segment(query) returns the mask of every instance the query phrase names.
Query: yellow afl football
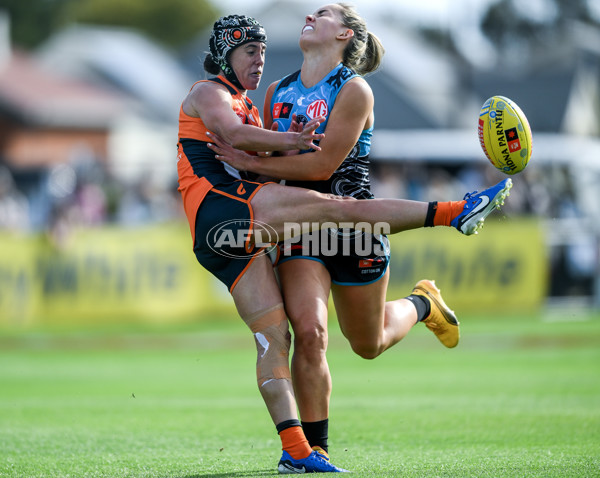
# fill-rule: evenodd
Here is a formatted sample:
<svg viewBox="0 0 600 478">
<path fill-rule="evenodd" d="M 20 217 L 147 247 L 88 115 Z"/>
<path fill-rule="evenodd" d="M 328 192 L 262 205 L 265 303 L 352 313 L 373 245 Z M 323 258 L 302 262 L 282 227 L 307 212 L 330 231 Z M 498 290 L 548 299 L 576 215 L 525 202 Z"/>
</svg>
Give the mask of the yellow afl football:
<svg viewBox="0 0 600 478">
<path fill-rule="evenodd" d="M 480 112 L 478 126 L 478 134 L 481 147 L 492 165 L 505 174 L 512 175 L 519 173 L 527 166 L 532 153 L 532 134 L 527 118 L 517 104 L 505 97 L 496 95 L 488 99 L 483 105 Z"/>
</svg>

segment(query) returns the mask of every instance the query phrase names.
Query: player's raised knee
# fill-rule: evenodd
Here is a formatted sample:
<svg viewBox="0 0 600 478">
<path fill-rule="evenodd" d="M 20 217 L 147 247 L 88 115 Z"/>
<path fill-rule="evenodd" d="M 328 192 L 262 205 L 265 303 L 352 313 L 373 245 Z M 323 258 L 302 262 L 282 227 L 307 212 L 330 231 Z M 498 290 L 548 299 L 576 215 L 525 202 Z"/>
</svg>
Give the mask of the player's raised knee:
<svg viewBox="0 0 600 478">
<path fill-rule="evenodd" d="M 362 358 L 369 360 L 371 360 L 379 356 L 384 350 L 380 344 L 376 341 L 361 340 L 359 341 L 350 341 L 351 347 L 354 352 Z"/>
</svg>

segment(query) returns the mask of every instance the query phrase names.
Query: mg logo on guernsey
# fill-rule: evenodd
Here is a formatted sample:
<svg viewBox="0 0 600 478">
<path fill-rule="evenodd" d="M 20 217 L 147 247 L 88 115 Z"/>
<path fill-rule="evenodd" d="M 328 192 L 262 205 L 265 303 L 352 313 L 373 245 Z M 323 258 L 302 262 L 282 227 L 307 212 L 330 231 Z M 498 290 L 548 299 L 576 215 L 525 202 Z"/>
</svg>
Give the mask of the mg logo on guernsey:
<svg viewBox="0 0 600 478">
<path fill-rule="evenodd" d="M 326 101 L 322 99 L 313 102 L 308 106 L 306 112 L 309 118 L 313 119 L 320 116 L 327 116 L 328 112 L 328 109 Z"/>
<path fill-rule="evenodd" d="M 211 228 L 205 237 L 208 245 L 216 254 L 235 259 L 246 258 L 249 252 L 258 250 L 264 248 L 258 255 L 268 254 L 272 245 L 278 243 L 278 235 L 274 228 L 267 224 L 259 221 L 251 221 L 247 219 L 235 219 L 222 222 Z M 250 241 L 254 238 L 254 244 Z"/>
</svg>

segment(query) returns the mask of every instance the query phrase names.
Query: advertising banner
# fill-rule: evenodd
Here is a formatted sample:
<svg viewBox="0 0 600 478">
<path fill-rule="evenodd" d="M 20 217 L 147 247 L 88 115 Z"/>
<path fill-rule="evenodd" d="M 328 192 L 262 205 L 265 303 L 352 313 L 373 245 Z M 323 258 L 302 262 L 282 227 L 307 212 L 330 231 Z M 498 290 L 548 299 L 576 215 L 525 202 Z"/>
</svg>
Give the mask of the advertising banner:
<svg viewBox="0 0 600 478">
<path fill-rule="evenodd" d="M 60 248 L 43 235 L 16 237 L 7 233 L 0 233 L 0 326 L 26 326 L 32 324 L 56 324 L 140 322 L 161 323 L 211 319 L 220 315 L 237 316 L 227 289 L 199 265 L 193 253 L 188 227 L 184 224 L 163 224 L 139 228 L 126 229 L 111 227 L 75 231 Z M 449 305 L 458 312 L 471 313 L 509 312 L 535 309 L 542 305 L 547 293 L 548 259 L 541 225 L 535 220 L 512 220 L 488 223 L 479 235 L 466 237 L 449 228 L 422 229 L 391 236 L 391 276 L 387 296 L 389 301 L 408 295 L 417 281 L 424 278 L 435 280 Z"/>
</svg>

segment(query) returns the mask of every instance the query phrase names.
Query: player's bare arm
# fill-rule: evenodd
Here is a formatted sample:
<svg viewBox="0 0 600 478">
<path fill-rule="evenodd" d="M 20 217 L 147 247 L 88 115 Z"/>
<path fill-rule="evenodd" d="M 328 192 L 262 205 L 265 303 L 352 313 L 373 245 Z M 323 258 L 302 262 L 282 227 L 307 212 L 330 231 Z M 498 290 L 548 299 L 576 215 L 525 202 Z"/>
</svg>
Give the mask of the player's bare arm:
<svg viewBox="0 0 600 478">
<path fill-rule="evenodd" d="M 316 119 L 301 132 L 275 132 L 251 125 L 242 123 L 233 110 L 231 96 L 225 87 L 212 83 L 198 83 L 184 101 L 184 112 L 189 115 L 200 117 L 208 128 L 222 138 L 224 142 L 242 150 L 255 151 L 289 150 L 318 148 L 314 141 L 319 141 L 325 136 L 314 133 L 322 118 Z"/>
<path fill-rule="evenodd" d="M 372 92 L 367 83 L 362 78 L 357 78 L 350 81 L 342 88 L 330 115 L 324 137 L 319 144 L 320 150 L 300 155 L 295 155 L 280 157 L 259 158 L 239 154 L 231 149 L 222 147 L 223 139 L 219 142 L 215 141 L 216 148 L 212 148 L 217 154 L 219 159 L 237 168 L 273 177 L 289 180 L 310 180 L 315 181 L 328 179 L 348 155 L 356 143 L 363 129 L 370 126 L 371 116 L 374 102 Z M 268 117 L 265 113 L 265 126 L 272 122 L 269 111 Z M 264 105 L 270 104 L 269 92 Z M 305 129 L 311 124 L 307 123 Z"/>
</svg>

